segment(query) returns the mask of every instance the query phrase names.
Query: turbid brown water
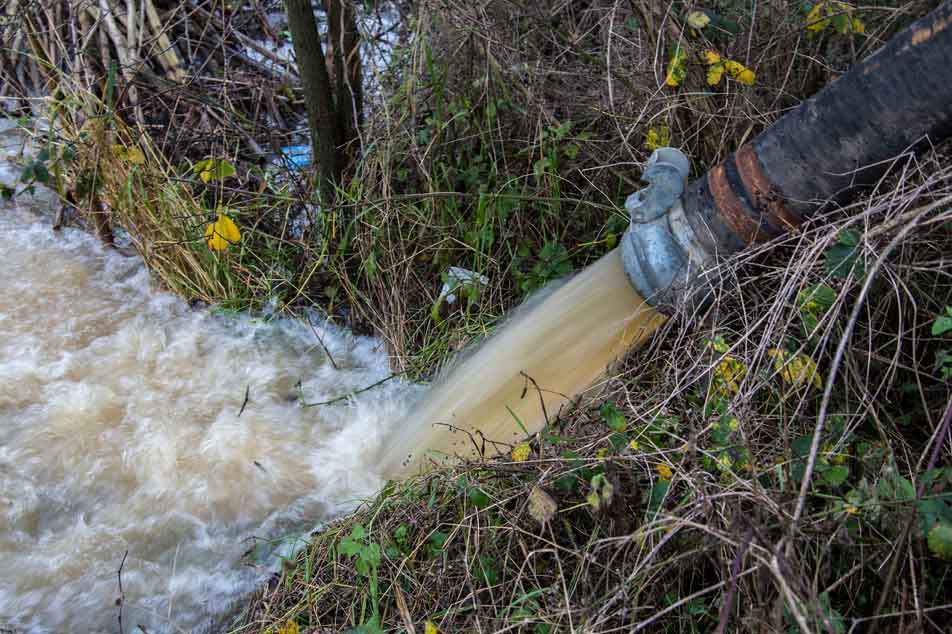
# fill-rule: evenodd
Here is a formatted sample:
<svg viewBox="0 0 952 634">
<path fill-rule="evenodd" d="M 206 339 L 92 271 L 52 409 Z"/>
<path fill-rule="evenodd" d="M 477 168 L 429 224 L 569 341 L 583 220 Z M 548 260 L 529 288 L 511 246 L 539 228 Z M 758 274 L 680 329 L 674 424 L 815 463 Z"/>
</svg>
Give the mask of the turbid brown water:
<svg viewBox="0 0 952 634">
<path fill-rule="evenodd" d="M 665 318 L 644 302 L 631 285 L 624 272 L 617 249 L 543 296 L 533 299 L 516 313 L 498 333 L 450 369 L 400 426 L 400 431 L 386 447 L 381 467 L 390 478 L 414 473 L 457 456 L 495 455 L 523 437 L 541 429 L 574 396 L 583 392 L 625 351 L 649 338 Z"/>
<path fill-rule="evenodd" d="M 380 487 L 374 464 L 382 438 L 403 414 L 418 388 L 393 381 L 331 407 L 302 408 L 299 400 L 319 401 L 350 393 L 389 375 L 389 363 L 377 340 L 353 337 L 330 327 L 319 330 L 341 370 L 333 369 L 307 326 L 288 320 L 266 322 L 245 316 L 227 317 L 193 310 L 172 295 L 153 291 L 141 261 L 107 249 L 76 229 L 53 233 L 49 221 L 29 210 L 29 196 L 0 207 L 0 632 L 81 634 L 117 631 L 117 570 L 125 552 L 123 622 L 127 633 L 142 623 L 149 633 L 203 631 L 273 569 L 279 557 L 295 548 L 298 538 L 323 520 L 344 512 Z M 249 402 L 239 417 L 247 389 Z"/>
</svg>

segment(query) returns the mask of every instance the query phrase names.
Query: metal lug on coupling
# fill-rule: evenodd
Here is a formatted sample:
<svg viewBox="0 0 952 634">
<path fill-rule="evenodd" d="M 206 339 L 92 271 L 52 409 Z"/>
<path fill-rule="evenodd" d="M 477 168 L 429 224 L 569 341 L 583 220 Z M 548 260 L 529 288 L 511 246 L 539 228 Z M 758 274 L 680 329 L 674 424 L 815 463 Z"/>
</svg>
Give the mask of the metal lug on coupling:
<svg viewBox="0 0 952 634">
<path fill-rule="evenodd" d="M 688 301 L 697 302 L 698 298 L 691 291 L 705 265 L 711 258 L 699 243 L 682 207 L 681 200 L 690 170 L 690 162 L 686 155 L 676 148 L 664 147 L 654 151 L 646 165 L 641 179 L 649 185 L 627 197 L 625 205 L 632 221 L 621 242 L 621 252 L 624 268 L 633 286 L 648 303 L 664 312 L 673 312 L 679 305 Z"/>
</svg>

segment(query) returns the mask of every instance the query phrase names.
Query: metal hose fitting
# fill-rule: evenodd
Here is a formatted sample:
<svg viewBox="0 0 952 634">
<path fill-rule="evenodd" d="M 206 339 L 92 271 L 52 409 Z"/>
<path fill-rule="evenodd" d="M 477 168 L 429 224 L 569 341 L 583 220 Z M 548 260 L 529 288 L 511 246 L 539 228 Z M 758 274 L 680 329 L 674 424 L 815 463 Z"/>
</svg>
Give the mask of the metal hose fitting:
<svg viewBox="0 0 952 634">
<path fill-rule="evenodd" d="M 641 179 L 649 185 L 630 195 L 624 205 L 630 216 L 630 224 L 621 241 L 621 256 L 626 273 L 638 293 L 653 306 L 665 312 L 672 312 L 684 301 L 701 301 L 690 289 L 696 287 L 696 282 L 711 258 L 685 215 L 681 200 L 690 170 L 690 162 L 686 155 L 676 148 L 664 147 L 654 151 L 647 163 Z"/>
</svg>

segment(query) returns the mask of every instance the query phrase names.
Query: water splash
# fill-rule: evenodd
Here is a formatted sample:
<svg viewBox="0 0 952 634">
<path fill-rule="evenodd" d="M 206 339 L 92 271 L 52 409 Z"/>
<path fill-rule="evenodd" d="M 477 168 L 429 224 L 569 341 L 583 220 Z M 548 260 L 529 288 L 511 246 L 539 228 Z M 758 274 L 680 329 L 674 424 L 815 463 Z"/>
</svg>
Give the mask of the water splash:
<svg viewBox="0 0 952 634">
<path fill-rule="evenodd" d="M 400 419 L 419 388 L 393 381 L 334 407 L 301 408 L 300 400 L 319 401 L 347 394 L 389 375 L 387 359 L 377 340 L 353 337 L 329 327 L 320 333 L 340 369 L 333 368 L 307 326 L 291 321 L 261 322 L 245 316 L 226 317 L 193 311 L 171 295 L 149 291 L 148 274 L 139 260 L 104 249 L 92 238 L 73 229 L 54 234 L 48 222 L 9 205 L 0 209 L 0 558 L 0 626 L 24 632 L 116 632 L 117 567 L 128 549 L 122 576 L 126 632 L 142 623 L 149 632 L 203 631 L 268 573 L 275 557 L 288 553 L 293 544 L 260 542 L 312 528 L 317 521 L 340 514 L 377 490 L 381 483 L 371 463 L 393 422 Z M 239 417 L 247 389 L 248 401 Z"/>
</svg>

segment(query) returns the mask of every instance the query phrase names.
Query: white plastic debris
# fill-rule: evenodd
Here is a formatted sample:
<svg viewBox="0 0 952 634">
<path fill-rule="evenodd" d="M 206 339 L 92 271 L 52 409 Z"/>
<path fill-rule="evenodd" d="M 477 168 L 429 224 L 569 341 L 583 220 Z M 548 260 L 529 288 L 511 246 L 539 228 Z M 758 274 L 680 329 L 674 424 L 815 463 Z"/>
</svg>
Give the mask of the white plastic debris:
<svg viewBox="0 0 952 634">
<path fill-rule="evenodd" d="M 444 276 L 445 280 L 440 293 L 438 303 L 445 299 L 448 304 L 454 304 L 457 298 L 456 293 L 461 290 L 477 289 L 484 286 L 488 285 L 489 279 L 485 276 L 472 271 L 459 267 L 449 267 Z"/>
</svg>

